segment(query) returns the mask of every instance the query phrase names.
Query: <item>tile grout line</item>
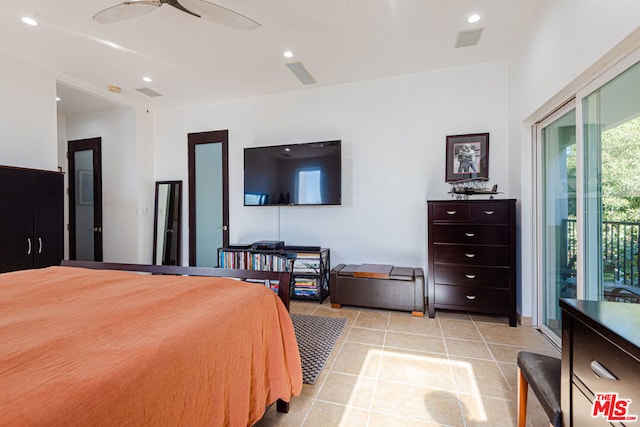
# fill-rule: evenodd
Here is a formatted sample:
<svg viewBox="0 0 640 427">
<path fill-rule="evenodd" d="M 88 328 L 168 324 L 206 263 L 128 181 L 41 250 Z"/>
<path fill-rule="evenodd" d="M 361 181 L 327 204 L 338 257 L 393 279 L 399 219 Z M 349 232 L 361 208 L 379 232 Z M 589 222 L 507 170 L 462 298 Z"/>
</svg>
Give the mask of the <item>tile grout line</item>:
<svg viewBox="0 0 640 427">
<path fill-rule="evenodd" d="M 461 401 L 457 382 L 451 364 L 451 358 L 450 356 L 446 338 L 442 325 L 440 316 L 436 314 L 436 319 L 437 319 L 440 330 L 447 359 L 449 372 L 451 376 L 456 395 L 458 406 L 459 413 L 465 427 L 466 427 L 466 420 L 464 414 L 462 401 Z"/>
</svg>

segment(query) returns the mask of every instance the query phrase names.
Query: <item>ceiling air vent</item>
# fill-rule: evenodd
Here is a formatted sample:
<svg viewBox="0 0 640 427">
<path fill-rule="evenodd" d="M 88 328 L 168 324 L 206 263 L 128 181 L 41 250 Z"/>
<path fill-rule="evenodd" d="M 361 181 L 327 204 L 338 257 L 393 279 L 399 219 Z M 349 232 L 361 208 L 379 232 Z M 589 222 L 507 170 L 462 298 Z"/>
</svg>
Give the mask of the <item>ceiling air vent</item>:
<svg viewBox="0 0 640 427">
<path fill-rule="evenodd" d="M 477 45 L 482 34 L 483 28 L 478 28 L 480 29 L 475 29 L 463 31 L 458 32 L 455 45 L 455 48 L 458 48 Z"/>
<path fill-rule="evenodd" d="M 147 87 L 142 87 L 144 88 L 140 88 L 134 89 L 137 91 L 147 96 L 152 97 L 158 97 L 163 95 Z"/>
<path fill-rule="evenodd" d="M 300 81 L 302 83 L 306 85 L 318 83 L 316 81 L 310 74 L 301 62 L 294 62 L 286 64 L 291 71 Z"/>
</svg>

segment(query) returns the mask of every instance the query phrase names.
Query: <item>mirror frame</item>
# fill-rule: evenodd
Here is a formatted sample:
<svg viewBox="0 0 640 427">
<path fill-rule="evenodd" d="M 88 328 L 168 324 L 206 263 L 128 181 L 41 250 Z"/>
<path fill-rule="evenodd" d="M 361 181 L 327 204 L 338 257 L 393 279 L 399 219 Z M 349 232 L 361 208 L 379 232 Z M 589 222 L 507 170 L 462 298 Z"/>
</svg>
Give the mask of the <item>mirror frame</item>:
<svg viewBox="0 0 640 427">
<path fill-rule="evenodd" d="M 174 180 L 172 181 L 156 181 L 155 186 L 155 201 L 154 216 L 153 249 L 153 254 L 152 263 L 156 266 L 157 259 L 158 229 L 158 204 L 159 190 L 161 185 L 170 185 L 172 191 L 175 185 L 176 190 L 176 203 L 178 204 L 177 221 L 177 230 L 174 231 L 174 235 L 176 240 L 176 265 L 181 265 L 181 239 L 182 217 L 182 181 L 178 180 Z"/>
</svg>

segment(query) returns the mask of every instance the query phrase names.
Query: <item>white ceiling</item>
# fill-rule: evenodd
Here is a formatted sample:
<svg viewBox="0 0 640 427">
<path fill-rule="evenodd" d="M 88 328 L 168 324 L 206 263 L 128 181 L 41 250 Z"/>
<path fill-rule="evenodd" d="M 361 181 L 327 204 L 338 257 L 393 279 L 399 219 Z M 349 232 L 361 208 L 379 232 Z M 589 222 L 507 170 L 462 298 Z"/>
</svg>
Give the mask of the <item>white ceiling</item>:
<svg viewBox="0 0 640 427">
<path fill-rule="evenodd" d="M 166 4 L 145 16 L 105 26 L 91 19 L 98 11 L 116 4 L 119 0 L 3 0 L 0 10 L 0 52 L 39 65 L 53 72 L 63 84 L 58 89 L 74 95 L 78 104 L 86 93 L 103 94 L 108 106 L 111 100 L 157 108 L 298 90 L 310 87 L 338 84 L 509 58 L 525 29 L 542 7 L 540 0 L 217 0 L 219 4 L 239 12 L 261 23 L 261 27 L 252 31 L 240 31 L 189 16 Z M 454 49 L 457 32 L 481 27 L 485 28 L 477 46 Z M 301 61 L 318 83 L 311 86 L 303 86 L 285 65 L 294 61 Z M 149 98 L 134 89 L 148 87 L 164 96 Z M 36 18 L 41 25 L 35 27 L 26 26 L 19 19 L 26 15 Z M 122 93 L 115 95 L 106 91 L 109 84 L 122 87 Z M 473 13 L 479 13 L 482 19 L 473 25 L 465 20 Z M 295 53 L 293 58 L 285 59 L 282 52 L 289 49 Z M 152 77 L 152 83 L 143 83 L 142 76 Z M 108 43 L 115 43 L 123 49 L 111 48 Z M 84 89 L 76 94 L 71 87 Z M 93 108 L 84 104 L 80 111 Z"/>
</svg>

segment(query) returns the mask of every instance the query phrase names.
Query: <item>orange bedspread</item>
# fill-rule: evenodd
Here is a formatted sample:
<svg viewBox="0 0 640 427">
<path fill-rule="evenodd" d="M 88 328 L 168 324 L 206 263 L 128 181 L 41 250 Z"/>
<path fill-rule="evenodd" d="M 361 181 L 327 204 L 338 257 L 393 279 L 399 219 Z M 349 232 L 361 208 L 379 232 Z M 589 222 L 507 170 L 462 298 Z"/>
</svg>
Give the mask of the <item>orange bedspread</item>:
<svg viewBox="0 0 640 427">
<path fill-rule="evenodd" d="M 292 324 L 288 312 L 275 293 L 263 286 L 219 278 L 199 277 L 153 276 L 113 271 L 100 271 L 66 267 L 51 268 L 0 274 L 0 425 L 129 426 L 158 425 L 206 426 L 217 425 L 244 426 L 259 420 L 266 406 L 279 398 L 287 400 L 300 393 L 302 382 L 300 359 Z"/>
</svg>

